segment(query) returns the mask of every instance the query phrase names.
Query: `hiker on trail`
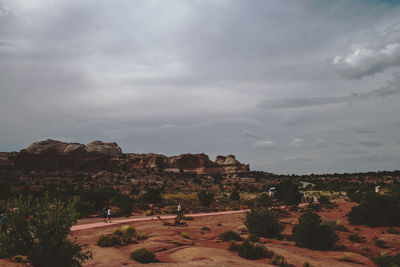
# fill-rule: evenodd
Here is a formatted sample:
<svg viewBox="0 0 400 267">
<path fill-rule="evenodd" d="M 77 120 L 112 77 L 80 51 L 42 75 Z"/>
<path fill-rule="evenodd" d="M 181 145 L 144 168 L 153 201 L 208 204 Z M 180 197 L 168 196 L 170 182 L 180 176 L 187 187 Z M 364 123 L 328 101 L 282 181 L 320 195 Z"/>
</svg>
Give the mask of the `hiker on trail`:
<svg viewBox="0 0 400 267">
<path fill-rule="evenodd" d="M 181 204 L 179 203 L 177 208 L 177 212 L 178 216 L 182 214 L 182 211 Z"/>
<path fill-rule="evenodd" d="M 154 216 L 154 207 L 151 203 L 150 208 L 150 214 L 152 220 Z"/>
<path fill-rule="evenodd" d="M 111 224 L 111 208 L 108 208 L 107 215 L 109 221 Z"/>
<path fill-rule="evenodd" d="M 108 223 L 107 222 L 107 212 L 106 208 L 103 208 L 103 212 L 104 222 Z"/>
</svg>

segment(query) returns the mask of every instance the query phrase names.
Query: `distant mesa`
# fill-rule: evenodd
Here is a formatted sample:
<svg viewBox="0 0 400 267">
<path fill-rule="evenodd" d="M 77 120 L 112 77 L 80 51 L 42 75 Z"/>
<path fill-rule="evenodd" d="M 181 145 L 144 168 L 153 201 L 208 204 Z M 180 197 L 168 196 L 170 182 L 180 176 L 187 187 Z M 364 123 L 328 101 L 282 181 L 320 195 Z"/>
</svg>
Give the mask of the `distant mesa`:
<svg viewBox="0 0 400 267">
<path fill-rule="evenodd" d="M 217 156 L 215 162 L 211 161 L 208 155 L 203 153 L 195 154 L 184 154 L 168 157 L 164 155 L 151 153 L 145 154 L 123 153 L 121 149 L 116 142 L 109 143 L 98 141 L 94 141 L 86 145 L 75 143 L 69 143 L 50 139 L 36 142 L 18 152 L 0 152 L 0 170 L 42 170 L 87 169 L 97 169 L 122 168 L 125 170 L 132 170 L 149 169 L 166 172 L 208 174 L 246 173 L 250 171 L 249 164 L 243 164 L 236 160 L 235 155 L 221 156 Z"/>
</svg>

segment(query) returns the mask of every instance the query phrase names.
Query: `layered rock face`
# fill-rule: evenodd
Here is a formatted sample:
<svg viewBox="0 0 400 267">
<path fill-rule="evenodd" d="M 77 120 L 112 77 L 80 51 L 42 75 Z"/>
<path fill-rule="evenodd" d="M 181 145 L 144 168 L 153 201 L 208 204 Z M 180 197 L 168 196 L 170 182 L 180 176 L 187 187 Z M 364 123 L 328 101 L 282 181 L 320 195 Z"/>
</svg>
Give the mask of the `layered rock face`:
<svg viewBox="0 0 400 267">
<path fill-rule="evenodd" d="M 101 141 L 95 141 L 85 145 L 77 143 L 68 143 L 50 139 L 34 143 L 19 152 L 0 153 L 0 170 L 9 170 L 13 169 L 20 170 L 47 170 L 78 169 L 106 169 L 110 167 L 117 168 L 123 168 L 127 170 L 150 169 L 168 172 L 188 172 L 201 174 L 228 173 L 238 173 L 249 172 L 249 165 L 241 164 L 233 155 L 223 156 L 217 156 L 216 161 L 211 161 L 207 155 L 203 153 L 197 154 L 184 154 L 177 156 L 168 157 L 164 155 L 151 153 L 145 154 L 122 153 L 122 149 L 115 143 L 105 143 Z"/>
</svg>

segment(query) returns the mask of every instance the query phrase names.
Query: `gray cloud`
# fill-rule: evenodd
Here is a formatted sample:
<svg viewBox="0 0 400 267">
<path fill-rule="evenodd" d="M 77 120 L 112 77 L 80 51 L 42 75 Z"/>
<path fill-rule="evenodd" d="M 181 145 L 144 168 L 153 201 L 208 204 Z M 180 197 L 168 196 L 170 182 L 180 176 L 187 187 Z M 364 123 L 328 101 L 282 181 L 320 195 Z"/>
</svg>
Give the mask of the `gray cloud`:
<svg viewBox="0 0 400 267">
<path fill-rule="evenodd" d="M 396 46 L 389 46 L 400 42 L 399 20 L 400 8 L 383 1 L 355 0 L 350 3 L 346 0 L 328 1 L 239 1 L 132 0 L 110 1 L 46 0 L 0 0 L 0 151 L 19 150 L 32 142 L 50 137 L 85 143 L 95 139 L 118 142 L 125 152 L 162 152 L 170 155 L 188 152 L 204 152 L 212 155 L 232 153 L 255 169 L 292 173 L 398 168 L 392 161 L 375 163 L 366 157 L 354 159 L 349 165 L 341 155 L 354 155 L 354 149 L 360 149 L 360 136 L 382 142 L 382 146 L 361 145 L 366 152 L 397 156 L 400 151 L 396 135 L 399 109 L 399 88 Z M 305 139 L 304 146 L 297 147 L 290 143 L 297 138 Z M 349 76 L 337 75 L 338 70 L 349 68 Z M 357 67 L 348 67 L 346 59 L 354 58 Z M 338 55 L 343 57 L 334 67 L 331 60 Z M 347 142 L 349 146 L 338 146 L 338 142 Z M 306 160 L 286 160 L 299 158 L 298 153 Z M 348 79 L 356 76 L 364 79 Z"/>
<path fill-rule="evenodd" d="M 381 87 L 381 88 L 361 93 L 352 93 L 348 95 L 340 96 L 321 96 L 299 97 L 292 97 L 277 99 L 270 99 L 262 101 L 258 103 L 258 107 L 263 108 L 281 109 L 290 108 L 298 108 L 318 106 L 322 106 L 334 104 L 350 103 L 354 102 L 365 101 L 371 98 L 386 97 L 392 95 L 396 95 L 400 93 L 400 77 L 398 74 L 394 80 L 387 83 L 387 85 Z"/>
</svg>

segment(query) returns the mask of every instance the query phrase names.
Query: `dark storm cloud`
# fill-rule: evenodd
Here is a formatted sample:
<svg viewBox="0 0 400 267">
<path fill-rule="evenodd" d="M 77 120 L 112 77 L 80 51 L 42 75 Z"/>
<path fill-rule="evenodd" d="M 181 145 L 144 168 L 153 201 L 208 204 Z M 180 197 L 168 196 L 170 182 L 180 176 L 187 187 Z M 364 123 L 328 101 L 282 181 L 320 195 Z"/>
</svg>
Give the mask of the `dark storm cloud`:
<svg viewBox="0 0 400 267">
<path fill-rule="evenodd" d="M 195 1 L 173 0 L 127 1 L 84 1 L 70 0 L 44 1 L 0 1 L 0 150 L 17 150 L 34 141 L 50 137 L 85 143 L 95 139 L 118 142 L 126 152 L 160 152 L 171 154 L 202 151 L 213 155 L 232 153 L 255 168 L 279 172 L 312 172 L 332 170 L 360 170 L 375 163 L 366 158 L 354 160 L 351 166 L 340 159 L 341 153 L 352 155 L 353 145 L 360 147 L 358 135 L 363 133 L 351 129 L 369 129 L 368 140 L 382 141 L 382 146 L 362 146 L 382 155 L 397 155 L 398 142 L 393 131 L 398 114 L 399 84 L 396 73 L 398 69 L 398 49 L 396 43 L 400 43 L 399 8 L 391 1 L 294 1 L 241 1 L 237 0 Z M 347 147 L 338 148 L 337 143 L 346 140 L 352 144 Z M 381 163 L 375 168 L 396 166 Z M 295 153 L 301 153 L 303 160 Z"/>
</svg>

